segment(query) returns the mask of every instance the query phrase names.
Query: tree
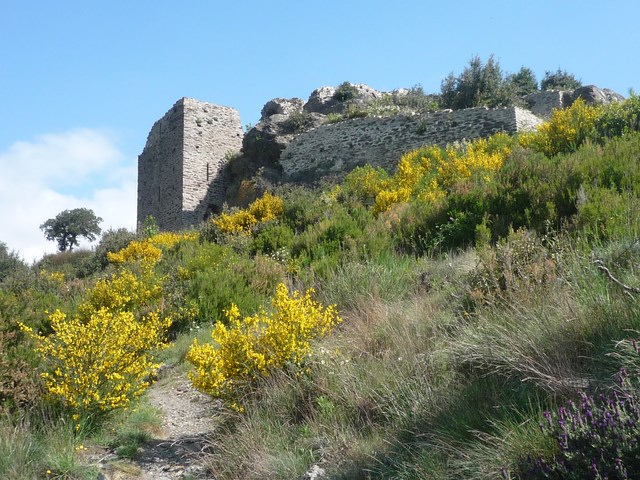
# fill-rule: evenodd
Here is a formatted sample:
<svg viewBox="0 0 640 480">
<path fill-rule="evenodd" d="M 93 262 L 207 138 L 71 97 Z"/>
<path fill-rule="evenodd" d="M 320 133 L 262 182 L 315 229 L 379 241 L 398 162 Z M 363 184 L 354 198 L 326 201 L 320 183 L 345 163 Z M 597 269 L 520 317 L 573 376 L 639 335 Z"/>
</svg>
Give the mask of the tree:
<svg viewBox="0 0 640 480">
<path fill-rule="evenodd" d="M 544 77 L 541 81 L 541 90 L 574 90 L 582 86 L 582 82 L 573 75 L 559 68 L 556 72 L 546 71 Z"/>
<path fill-rule="evenodd" d="M 468 65 L 458 77 L 452 73 L 441 83 L 441 99 L 442 107 L 456 109 L 484 106 L 491 107 L 513 105 L 512 93 L 505 81 L 500 65 L 491 54 L 485 65 L 478 55 L 471 59 Z"/>
<path fill-rule="evenodd" d="M 58 249 L 62 252 L 68 250 L 72 250 L 74 246 L 78 246 L 78 242 L 77 237 L 83 237 L 91 241 L 95 240 L 97 235 L 101 234 L 101 229 L 98 224 L 102 222 L 102 218 L 96 216 L 91 209 L 81 208 L 77 208 L 72 210 L 65 210 L 61 212 L 54 218 L 46 221 L 39 227 L 43 231 L 47 240 L 54 240 L 58 242 Z"/>
<path fill-rule="evenodd" d="M 506 81 L 511 87 L 517 96 L 522 97 L 526 95 L 534 93 L 538 91 L 538 85 L 536 77 L 533 71 L 529 68 L 525 67 L 521 67 L 521 69 L 515 74 L 508 75 Z"/>
</svg>

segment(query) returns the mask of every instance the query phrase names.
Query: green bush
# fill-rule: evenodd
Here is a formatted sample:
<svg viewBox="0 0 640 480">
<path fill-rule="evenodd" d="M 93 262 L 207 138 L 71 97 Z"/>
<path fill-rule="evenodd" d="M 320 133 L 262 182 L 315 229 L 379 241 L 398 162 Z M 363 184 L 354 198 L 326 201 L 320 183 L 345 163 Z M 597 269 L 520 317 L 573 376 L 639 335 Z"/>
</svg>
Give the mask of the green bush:
<svg viewBox="0 0 640 480">
<path fill-rule="evenodd" d="M 291 228 L 287 225 L 276 223 L 271 223 L 261 228 L 255 236 L 249 251 L 253 253 L 273 254 L 284 249 L 284 250 L 289 251 L 294 242 L 294 234 Z"/>
<path fill-rule="evenodd" d="M 602 143 L 606 139 L 616 137 L 620 137 L 640 130 L 640 97 L 633 93 L 628 99 L 623 102 L 615 102 L 605 106 L 600 116 L 596 119 L 595 126 L 597 140 Z"/>
<path fill-rule="evenodd" d="M 303 131 L 310 127 L 313 123 L 313 119 L 310 113 L 301 110 L 291 114 L 288 118 L 284 121 L 283 126 L 289 133 L 298 133 Z"/>
<path fill-rule="evenodd" d="M 122 227 L 116 230 L 110 229 L 104 232 L 100 240 L 95 249 L 96 262 L 100 269 L 106 268 L 109 263 L 107 256 L 108 252 L 115 253 L 128 246 L 130 242 L 140 239 L 139 235 Z"/>
<path fill-rule="evenodd" d="M 551 90 L 574 90 L 582 86 L 582 82 L 573 75 L 559 68 L 554 72 L 550 71 L 546 71 L 544 76 L 540 83 L 540 87 L 542 91 Z"/>
<path fill-rule="evenodd" d="M 625 192 L 621 193 L 614 189 L 587 185 L 579 191 L 577 223 L 588 236 L 593 239 L 604 240 L 616 239 L 637 235 L 640 224 L 640 199 Z"/>
<path fill-rule="evenodd" d="M 0 283 L 9 276 L 25 270 L 28 268 L 26 264 L 19 256 L 17 252 L 9 251 L 7 246 L 5 243 L 0 241 Z"/>
<path fill-rule="evenodd" d="M 534 93 L 538 91 L 538 83 L 535 75 L 532 70 L 526 67 L 522 67 L 516 74 L 507 75 L 506 81 L 507 85 L 514 91 L 515 95 L 522 97 Z"/>
<path fill-rule="evenodd" d="M 196 323 L 214 323 L 225 318 L 223 311 L 233 303 L 247 312 L 256 312 L 260 306 L 266 302 L 269 294 L 285 276 L 284 268 L 277 261 L 261 256 L 259 261 L 234 252 L 232 248 L 211 243 L 194 243 L 185 245 L 176 252 L 174 261 L 180 265 L 177 275 L 185 299 L 185 303 L 196 310 Z"/>
<path fill-rule="evenodd" d="M 491 107 L 511 105 L 514 101 L 513 93 L 506 82 L 499 64 L 491 54 L 486 64 L 477 56 L 473 57 L 460 75 L 456 76 L 452 73 L 443 80 L 441 86 L 441 106 L 444 108 L 459 109 L 483 106 Z"/>
<path fill-rule="evenodd" d="M 358 93 L 358 89 L 348 81 L 345 81 L 338 86 L 335 91 L 333 98 L 341 102 L 345 102 L 353 99 L 357 97 Z"/>
</svg>

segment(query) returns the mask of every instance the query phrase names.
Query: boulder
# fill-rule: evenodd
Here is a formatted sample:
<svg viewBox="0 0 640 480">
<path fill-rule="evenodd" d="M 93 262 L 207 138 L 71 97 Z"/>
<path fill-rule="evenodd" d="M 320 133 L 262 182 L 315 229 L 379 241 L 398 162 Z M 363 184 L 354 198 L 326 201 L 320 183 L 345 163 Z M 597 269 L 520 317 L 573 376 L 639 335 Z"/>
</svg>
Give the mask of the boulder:
<svg viewBox="0 0 640 480">
<path fill-rule="evenodd" d="M 301 480 L 320 480 L 326 478 L 326 474 L 324 469 L 320 467 L 315 463 L 304 475 Z"/>
<path fill-rule="evenodd" d="M 324 114 L 310 113 L 298 109 L 288 114 L 272 113 L 247 132 L 243 140 L 242 153 L 253 161 L 256 166 L 277 166 L 281 153 L 298 134 L 323 124 L 325 120 Z"/>
<path fill-rule="evenodd" d="M 339 94 L 341 90 L 341 86 L 336 88 L 327 86 L 319 88 L 313 91 L 310 96 L 304 107 L 304 111 L 318 113 L 325 115 L 332 113 L 345 113 L 349 105 L 365 106 L 373 100 L 382 97 L 383 93 L 376 90 L 365 84 L 348 84 L 351 91 L 349 98 L 343 99 L 339 98 Z"/>
<path fill-rule="evenodd" d="M 303 108 L 305 112 L 311 112 L 323 114 L 325 115 L 329 113 L 335 113 L 336 109 L 340 102 L 334 97 L 336 90 L 334 87 L 325 86 L 314 90 L 305 104 Z"/>
<path fill-rule="evenodd" d="M 580 87 L 572 92 L 571 99 L 571 104 L 580 97 L 588 104 L 607 104 L 615 102 L 623 101 L 624 97 L 608 89 L 601 89 L 593 85 L 589 85 Z"/>
<path fill-rule="evenodd" d="M 285 98 L 276 98 L 267 102 L 261 110 L 261 120 L 265 120 L 275 114 L 288 115 L 301 110 L 304 104 L 303 100 L 299 98 L 283 99 Z"/>
</svg>

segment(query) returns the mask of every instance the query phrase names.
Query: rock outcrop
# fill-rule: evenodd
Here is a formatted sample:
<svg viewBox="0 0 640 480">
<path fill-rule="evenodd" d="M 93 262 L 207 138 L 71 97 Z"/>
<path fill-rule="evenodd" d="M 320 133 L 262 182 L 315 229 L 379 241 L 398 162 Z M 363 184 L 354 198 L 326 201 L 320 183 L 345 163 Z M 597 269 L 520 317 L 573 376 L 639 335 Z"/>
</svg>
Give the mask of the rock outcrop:
<svg viewBox="0 0 640 480">
<path fill-rule="evenodd" d="M 593 85 L 589 85 L 578 88 L 571 93 L 571 104 L 580 97 L 588 104 L 606 104 L 623 101 L 624 97 L 616 93 L 609 89 L 601 89 Z"/>
<path fill-rule="evenodd" d="M 366 85 L 344 83 L 336 87 L 322 87 L 313 91 L 306 102 L 299 98 L 275 98 L 264 105 L 259 123 L 243 136 L 240 120 L 236 110 L 183 98 L 152 128 L 144 151 L 139 158 L 138 191 L 138 219 L 142 222 L 147 215 L 153 215 L 162 229 L 178 229 L 198 224 L 212 212 L 220 211 L 224 202 L 242 207 L 280 182 L 312 182 L 328 176 L 342 176 L 354 168 L 368 163 L 392 171 L 403 153 L 426 144 L 442 145 L 491 135 L 501 131 L 513 133 L 532 129 L 557 108 L 567 108 L 580 97 L 588 103 L 604 104 L 624 100 L 617 93 L 590 85 L 571 91 L 553 91 L 539 92 L 525 97 L 529 110 L 514 107 L 493 109 L 481 108 L 433 111 L 438 95 L 425 95 L 421 89 L 399 90 L 389 93 L 380 92 Z"/>
</svg>

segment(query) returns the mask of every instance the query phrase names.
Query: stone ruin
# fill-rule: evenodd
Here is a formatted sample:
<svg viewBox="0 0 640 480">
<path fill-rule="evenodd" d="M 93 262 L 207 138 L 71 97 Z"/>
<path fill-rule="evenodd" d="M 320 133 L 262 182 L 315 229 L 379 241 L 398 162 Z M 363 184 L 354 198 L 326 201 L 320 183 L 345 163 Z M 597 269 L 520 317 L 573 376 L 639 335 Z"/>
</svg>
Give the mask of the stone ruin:
<svg viewBox="0 0 640 480">
<path fill-rule="evenodd" d="M 143 151 L 138 160 L 138 223 L 142 224 L 149 215 L 153 216 L 161 230 L 179 230 L 198 225 L 210 215 L 219 212 L 224 204 L 244 206 L 275 184 L 290 182 L 312 183 L 327 177 L 340 177 L 357 167 L 368 163 L 392 171 L 403 153 L 427 144 L 441 145 L 484 137 L 500 132 L 515 133 L 534 129 L 557 108 L 567 108 L 579 97 L 590 103 L 607 103 L 624 99 L 610 90 L 589 86 L 569 92 L 553 91 L 535 93 L 524 98 L 528 107 L 475 108 L 417 113 L 406 108 L 389 116 L 358 116 L 359 110 L 388 94 L 361 84 L 352 86 L 352 97 L 345 101 L 338 98 L 334 87 L 324 87 L 314 90 L 308 100 L 276 98 L 267 102 L 262 110 L 260 122 L 244 134 L 238 113 L 235 109 L 187 98 L 180 99 L 152 128 Z M 392 95 L 406 95 L 408 90 L 398 90 Z"/>
</svg>

